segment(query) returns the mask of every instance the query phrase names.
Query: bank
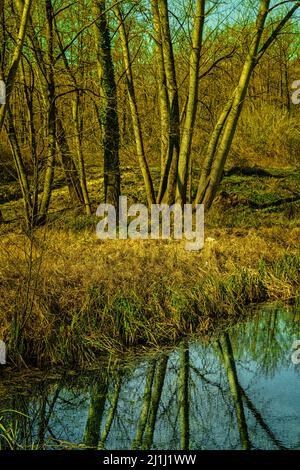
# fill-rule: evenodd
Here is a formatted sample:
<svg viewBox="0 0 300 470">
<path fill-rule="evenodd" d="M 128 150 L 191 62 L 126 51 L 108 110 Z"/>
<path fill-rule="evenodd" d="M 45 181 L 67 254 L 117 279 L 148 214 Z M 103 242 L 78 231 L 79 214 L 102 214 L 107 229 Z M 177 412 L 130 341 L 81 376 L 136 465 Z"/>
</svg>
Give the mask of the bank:
<svg viewBox="0 0 300 470">
<path fill-rule="evenodd" d="M 271 227 L 248 229 L 208 229 L 204 249 L 198 252 L 187 252 L 183 241 L 153 241 L 119 240 L 101 241 L 97 239 L 93 230 L 88 229 L 77 232 L 71 229 L 45 228 L 36 231 L 31 238 L 24 234 L 9 234 L 1 239 L 0 280 L 0 337 L 7 343 L 10 360 L 16 365 L 79 367 L 90 367 L 104 354 L 122 355 L 127 351 L 136 348 L 140 350 L 175 344 L 185 335 L 195 334 L 208 335 L 217 328 L 225 327 L 250 314 L 254 305 L 264 302 L 298 303 L 300 263 L 298 247 L 300 228 Z"/>
</svg>

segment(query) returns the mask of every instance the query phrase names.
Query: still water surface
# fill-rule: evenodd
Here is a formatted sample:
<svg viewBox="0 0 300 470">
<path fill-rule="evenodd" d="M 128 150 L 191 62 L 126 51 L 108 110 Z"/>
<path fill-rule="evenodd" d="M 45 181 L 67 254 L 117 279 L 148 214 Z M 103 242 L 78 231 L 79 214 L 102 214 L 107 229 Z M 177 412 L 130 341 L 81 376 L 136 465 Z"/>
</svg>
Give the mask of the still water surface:
<svg viewBox="0 0 300 470">
<path fill-rule="evenodd" d="M 7 428 L 12 427 L 13 441 L 23 448 L 75 448 L 96 447 L 109 450 L 138 448 L 151 449 L 285 449 L 300 449 L 300 365 L 292 362 L 292 343 L 300 338 L 299 312 L 281 309 L 264 308 L 257 314 L 251 316 L 251 320 L 238 324 L 209 341 L 195 340 L 189 342 L 183 341 L 176 350 L 159 354 L 116 366 L 106 364 L 98 371 L 76 374 L 53 372 L 42 375 L 28 374 L 20 379 L 5 376 L 0 382 L 0 417 Z M 6 445 L 2 437 L 2 449 Z M 18 412 L 3 411 L 12 409 Z"/>
</svg>

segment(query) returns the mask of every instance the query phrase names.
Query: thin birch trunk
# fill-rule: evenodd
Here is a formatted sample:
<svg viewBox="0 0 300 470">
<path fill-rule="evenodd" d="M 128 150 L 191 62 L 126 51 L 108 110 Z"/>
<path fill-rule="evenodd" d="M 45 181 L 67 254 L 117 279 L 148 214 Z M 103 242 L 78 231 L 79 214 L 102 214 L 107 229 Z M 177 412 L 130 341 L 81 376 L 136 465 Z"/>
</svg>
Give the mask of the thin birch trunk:
<svg viewBox="0 0 300 470">
<path fill-rule="evenodd" d="M 168 96 L 168 112 L 169 116 L 168 123 L 168 137 L 167 135 L 168 146 L 160 192 L 159 197 L 159 201 L 166 199 L 167 203 L 172 204 L 175 200 L 176 186 L 179 154 L 180 150 L 180 121 L 179 104 L 178 87 L 177 82 L 174 55 L 169 20 L 168 4 L 167 0 L 157 0 L 161 31 L 162 46 Z"/>
<path fill-rule="evenodd" d="M 178 169 L 176 193 L 176 201 L 182 205 L 186 203 L 190 162 L 191 147 L 193 138 L 195 121 L 197 112 L 199 85 L 199 73 L 200 59 L 202 47 L 204 25 L 205 19 L 205 0 L 197 0 L 196 5 L 196 9 L 192 42 L 192 50 L 190 58 L 190 73 L 188 99 L 186 111 L 186 115 L 182 132 L 179 158 L 178 165 Z"/>
<path fill-rule="evenodd" d="M 142 132 L 136 98 L 133 78 L 131 61 L 128 42 L 128 38 L 120 8 L 117 2 L 114 0 L 114 11 L 117 19 L 123 54 L 123 58 L 125 69 L 129 101 L 136 146 L 137 155 L 143 178 L 146 190 L 148 205 L 155 204 L 155 196 L 153 184 L 150 172 L 145 153 Z"/>
</svg>

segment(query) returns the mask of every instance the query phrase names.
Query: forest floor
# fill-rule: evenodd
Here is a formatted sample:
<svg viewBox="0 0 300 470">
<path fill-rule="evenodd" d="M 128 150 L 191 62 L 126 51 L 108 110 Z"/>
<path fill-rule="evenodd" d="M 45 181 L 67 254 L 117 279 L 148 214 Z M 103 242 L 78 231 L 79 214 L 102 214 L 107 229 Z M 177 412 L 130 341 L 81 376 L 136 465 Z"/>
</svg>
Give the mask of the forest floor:
<svg viewBox="0 0 300 470">
<path fill-rule="evenodd" d="M 298 303 L 300 265 L 299 250 L 300 228 L 300 171 L 295 169 L 243 169 L 235 168 L 225 174 L 220 192 L 212 209 L 206 217 L 206 242 L 202 251 L 187 252 L 183 241 L 101 241 L 96 238 L 95 229 L 96 217 L 88 217 L 69 211 L 60 212 L 66 204 L 67 189 L 58 185 L 54 191 L 49 224 L 29 237 L 22 229 L 18 215 L 21 208 L 19 200 L 7 201 L 2 207 L 5 220 L 17 219 L 1 225 L 0 252 L 0 336 L 7 340 L 11 349 L 19 352 L 24 360 L 40 366 L 47 364 L 82 365 L 92 364 L 100 353 L 121 353 L 136 346 L 144 348 L 175 344 L 182 335 L 193 333 L 208 334 L 221 324 L 234 321 L 246 315 L 256 303 L 279 301 L 287 303 Z M 135 174 L 129 167 L 126 171 L 126 188 L 131 187 L 130 198 L 143 202 L 142 186 L 137 184 Z M 95 177 L 88 182 L 95 209 L 101 181 Z"/>
<path fill-rule="evenodd" d="M 284 168 L 264 169 L 257 167 L 233 167 L 225 173 L 219 193 L 213 206 L 206 218 L 206 228 L 253 228 L 278 226 L 285 227 L 300 227 L 300 168 Z M 87 228 L 93 229 L 97 221 L 95 216 L 88 217 L 71 207 L 67 187 L 65 186 L 63 174 L 58 170 L 51 201 L 48 226 L 52 226 L 80 231 Z M 8 176 L 7 181 L 1 182 L 0 189 L 0 207 L 2 211 L 5 223 L 0 225 L 0 234 L 22 231 L 22 219 L 23 205 L 18 183 Z M 122 194 L 127 195 L 130 203 L 135 202 L 146 203 L 145 191 L 141 177 L 134 167 L 122 167 Z M 103 179 L 98 176 L 101 171 L 97 165 L 88 167 L 88 186 L 93 213 L 102 201 L 103 185 Z M 151 168 L 154 182 L 158 183 L 159 173 L 159 168 Z M 192 193 L 196 193 L 197 174 L 196 170 Z"/>
</svg>

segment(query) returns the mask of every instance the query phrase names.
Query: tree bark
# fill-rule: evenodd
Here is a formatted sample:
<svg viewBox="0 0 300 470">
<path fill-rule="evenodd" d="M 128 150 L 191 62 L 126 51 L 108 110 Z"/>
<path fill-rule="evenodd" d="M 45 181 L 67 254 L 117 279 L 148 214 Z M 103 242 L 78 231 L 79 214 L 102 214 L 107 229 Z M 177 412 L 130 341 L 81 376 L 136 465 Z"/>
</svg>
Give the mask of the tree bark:
<svg viewBox="0 0 300 470">
<path fill-rule="evenodd" d="M 114 0 L 114 11 L 118 22 L 119 32 L 121 40 L 125 70 L 126 75 L 127 87 L 132 119 L 133 129 L 135 138 L 137 155 L 141 170 L 146 190 L 148 205 L 155 204 L 155 195 L 151 176 L 145 153 L 142 132 L 139 114 L 137 104 L 134 85 L 131 62 L 128 42 L 128 38 L 121 12 L 120 8 L 117 2 Z"/>
<path fill-rule="evenodd" d="M 6 80 L 6 103 L 0 106 L 0 133 L 3 126 L 4 121 L 6 112 L 9 102 L 13 88 L 17 73 L 18 67 L 25 38 L 28 21 L 29 16 L 32 3 L 32 0 L 25 0 L 24 1 L 19 0 L 23 7 L 20 23 L 19 31 L 17 39 L 15 48 L 13 54 L 11 63 Z M 3 1 L 2 9 L 3 10 L 4 6 L 4 2 Z"/>
<path fill-rule="evenodd" d="M 58 147 L 60 151 L 62 163 L 69 191 L 71 202 L 74 208 L 79 207 L 84 205 L 84 199 L 80 182 L 75 164 L 69 146 L 66 136 L 64 128 L 60 117 L 57 117 L 56 123 L 57 125 L 57 141 Z"/>
<path fill-rule="evenodd" d="M 168 101 L 168 97 L 166 75 L 164 65 L 164 58 L 162 46 L 162 37 L 159 12 L 158 7 L 157 0 L 151 0 L 151 4 L 154 29 L 154 38 L 156 46 L 155 54 L 158 67 L 158 78 L 159 100 L 160 124 L 161 144 L 161 166 L 160 183 L 156 202 L 160 205 L 163 195 L 166 190 L 166 185 L 165 172 L 167 152 L 169 143 L 169 124 Z"/>
<path fill-rule="evenodd" d="M 120 175 L 119 152 L 119 143 L 120 139 L 117 106 L 117 95 L 114 68 L 111 52 L 111 40 L 106 15 L 106 0 L 94 0 L 92 3 L 92 10 L 95 21 L 94 26 L 94 30 L 96 41 L 98 74 L 101 99 L 101 103 L 99 111 L 99 116 L 101 124 L 102 136 L 102 142 L 104 158 L 104 198 L 105 202 L 113 205 L 118 209 L 120 192 Z"/>
<path fill-rule="evenodd" d="M 215 130 L 209 151 L 215 147 L 215 152 L 212 158 L 212 164 L 208 179 L 204 183 L 204 185 L 198 188 L 197 201 L 205 204 L 206 209 L 209 209 L 213 201 L 222 177 L 223 172 L 226 160 L 231 147 L 248 88 L 251 76 L 256 64 L 259 47 L 269 9 L 270 0 L 261 0 L 259 11 L 256 22 L 256 26 L 254 36 L 251 43 L 250 48 L 241 73 L 238 86 L 237 86 L 233 95 L 232 106 L 229 100 L 225 107 Z M 210 163 L 210 157 L 205 161 Z M 199 196 L 203 196 L 200 201 Z"/>
<path fill-rule="evenodd" d="M 46 49 L 47 65 L 46 69 L 47 79 L 47 90 L 48 94 L 47 107 L 48 145 L 48 153 L 46 165 L 43 190 L 39 212 L 39 218 L 38 223 L 41 224 L 45 223 L 50 203 L 54 175 L 54 171 L 56 152 L 56 121 L 57 113 L 55 97 L 56 99 L 56 91 L 54 73 L 54 29 L 53 25 L 54 19 L 52 0 L 46 0 L 45 2 L 47 23 L 46 24 L 47 28 L 46 37 Z"/>
<path fill-rule="evenodd" d="M 192 50 L 190 58 L 190 73 L 188 99 L 186 111 L 186 115 L 182 133 L 178 166 L 177 184 L 176 191 L 176 202 L 182 205 L 186 203 L 190 162 L 191 146 L 194 132 L 194 128 L 197 110 L 199 86 L 199 69 L 202 46 L 205 15 L 205 0 L 197 0 L 192 43 Z"/>
<path fill-rule="evenodd" d="M 175 200 L 176 186 L 178 163 L 180 148 L 180 122 L 179 103 L 178 88 L 176 75 L 174 55 L 169 22 L 168 4 L 167 0 L 158 0 L 158 6 L 161 34 L 165 73 L 168 97 L 168 135 L 166 139 L 168 144 L 167 154 L 165 158 L 165 164 L 160 192 L 158 199 L 159 203 L 165 198 L 168 204 L 172 204 Z"/>
</svg>

